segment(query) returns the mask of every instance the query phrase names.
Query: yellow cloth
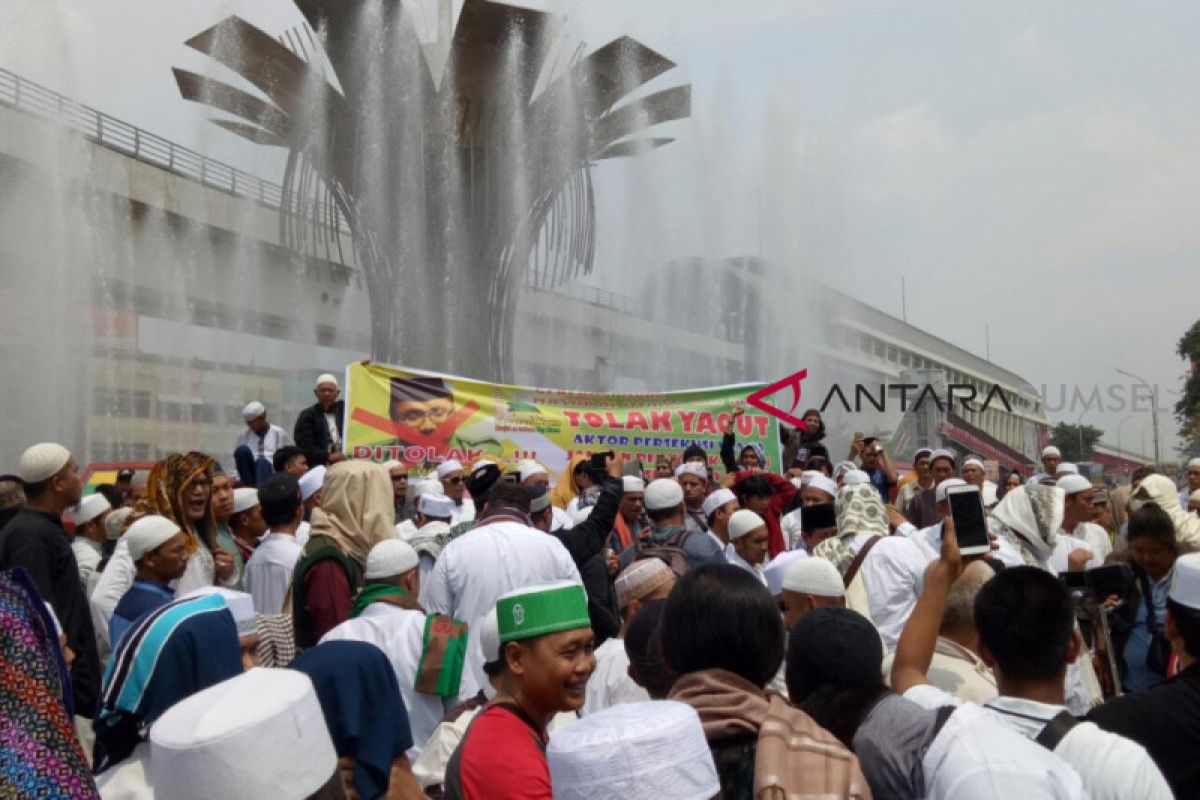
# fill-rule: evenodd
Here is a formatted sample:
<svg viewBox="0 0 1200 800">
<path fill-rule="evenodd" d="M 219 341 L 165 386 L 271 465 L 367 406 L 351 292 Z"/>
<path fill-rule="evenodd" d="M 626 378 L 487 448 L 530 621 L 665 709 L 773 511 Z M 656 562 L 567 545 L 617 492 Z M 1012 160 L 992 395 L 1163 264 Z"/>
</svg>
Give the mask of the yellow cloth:
<svg viewBox="0 0 1200 800">
<path fill-rule="evenodd" d="M 377 463 L 363 461 L 341 461 L 329 467 L 325 476 L 320 507 L 313 510 L 310 522 L 312 536 L 325 535 L 334 540 L 341 550 L 365 568 L 368 553 L 373 546 L 385 540 L 395 538 L 393 495 L 389 472 Z"/>
<path fill-rule="evenodd" d="M 550 492 L 551 501 L 554 506 L 565 510 L 572 500 L 581 492 L 574 479 L 574 468 L 581 462 L 587 460 L 588 456 L 580 455 L 575 455 L 570 460 L 565 470 L 560 476 L 555 487 Z"/>
</svg>

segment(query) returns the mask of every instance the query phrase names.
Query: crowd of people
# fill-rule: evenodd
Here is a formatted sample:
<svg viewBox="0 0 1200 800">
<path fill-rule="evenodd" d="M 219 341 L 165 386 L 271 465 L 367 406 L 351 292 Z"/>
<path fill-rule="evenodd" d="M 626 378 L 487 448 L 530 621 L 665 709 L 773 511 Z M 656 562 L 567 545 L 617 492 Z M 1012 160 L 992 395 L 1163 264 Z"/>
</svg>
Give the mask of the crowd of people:
<svg viewBox="0 0 1200 800">
<path fill-rule="evenodd" d="M 982 459 L 946 449 L 918 449 L 907 474 L 899 474 L 880 440 L 856 434 L 843 461 L 831 459 L 819 412 L 805 414 L 805 430 L 784 430 L 781 465 L 725 427 L 718 463 L 697 445 L 647 465 L 606 454 L 577 457 L 556 477 L 537 461 L 411 464 L 348 459 L 344 454 L 344 410 L 336 377 L 322 374 L 291 435 L 271 423 L 261 402 L 248 404 L 231 475 L 208 453 L 177 453 L 83 497 L 79 463 L 58 443 L 32 445 L 0 487 L 0 797 L 133 798 L 635 798 L 1200 798 L 1200 553 L 1200 461 L 1189 464 L 1186 488 L 1147 467 L 1110 493 L 1046 447 L 1040 472 L 988 481 Z M 976 487 L 991 543 L 964 556 L 949 501 L 959 487 Z"/>
</svg>

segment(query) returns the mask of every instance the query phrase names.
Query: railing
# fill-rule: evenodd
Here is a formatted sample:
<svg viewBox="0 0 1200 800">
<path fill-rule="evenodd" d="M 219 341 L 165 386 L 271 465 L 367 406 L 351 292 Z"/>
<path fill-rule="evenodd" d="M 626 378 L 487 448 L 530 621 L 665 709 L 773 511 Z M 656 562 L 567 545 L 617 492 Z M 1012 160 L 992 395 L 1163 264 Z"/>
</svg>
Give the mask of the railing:
<svg viewBox="0 0 1200 800">
<path fill-rule="evenodd" d="M 206 156 L 80 103 L 0 67 L 0 104 L 61 125 L 102 146 L 214 189 L 254 200 L 272 209 L 280 209 L 283 191 L 281 186 Z"/>
</svg>

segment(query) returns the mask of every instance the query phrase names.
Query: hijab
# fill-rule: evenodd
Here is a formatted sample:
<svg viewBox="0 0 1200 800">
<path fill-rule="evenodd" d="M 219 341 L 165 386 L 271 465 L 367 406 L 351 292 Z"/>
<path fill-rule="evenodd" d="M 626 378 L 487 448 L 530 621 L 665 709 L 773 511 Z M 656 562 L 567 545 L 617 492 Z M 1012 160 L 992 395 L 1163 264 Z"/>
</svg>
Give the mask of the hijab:
<svg viewBox="0 0 1200 800">
<path fill-rule="evenodd" d="M 363 641 L 338 641 L 323 643 L 298 655 L 289 667 L 307 675 L 313 681 L 338 757 L 355 759 L 354 786 L 360 796 L 366 800 L 383 797 L 387 793 L 393 761 L 405 755 L 413 743 L 407 713 L 395 673 L 386 655 L 375 645 Z"/>
<path fill-rule="evenodd" d="M 738 450 L 738 461 L 740 466 L 741 460 L 747 450 L 754 452 L 758 457 L 760 469 L 765 469 L 766 465 L 765 450 L 762 444 L 757 442 L 748 442 L 741 445 Z"/>
<path fill-rule="evenodd" d="M 1135 511 L 1142 506 L 1152 502 L 1157 505 L 1170 516 L 1175 527 L 1177 541 L 1184 544 L 1193 545 L 1200 544 L 1200 517 L 1186 512 L 1179 502 L 1178 491 L 1173 481 L 1165 475 L 1152 474 L 1146 477 L 1132 495 L 1131 502 Z"/>
<path fill-rule="evenodd" d="M 98 761 L 95 769 L 98 773 L 127 758 L 142 739 L 143 731 L 176 702 L 244 671 L 236 625 L 222 595 L 211 594 L 172 602 L 141 617 L 122 639 L 105 671 L 102 686 L 99 712 L 95 721 Z"/>
<path fill-rule="evenodd" d="M 566 468 L 560 476 L 554 488 L 550 490 L 551 501 L 554 506 L 565 510 L 573 498 L 580 494 L 580 488 L 575 480 L 574 473 L 576 466 L 587 459 L 587 455 L 577 454 L 570 459 Z"/>
<path fill-rule="evenodd" d="M 1056 486 L 1022 485 L 1008 492 L 990 514 L 1018 539 L 1014 543 L 1031 554 L 1039 562 L 1044 564 L 1053 552 L 1057 541 L 1057 533 L 1062 524 L 1064 513 L 1065 493 Z"/>
<path fill-rule="evenodd" d="M 174 453 L 154 465 L 149 474 L 147 498 L 153 513 L 166 517 L 194 535 L 188 541 L 189 555 L 196 551 L 201 540 L 210 547 L 216 544 L 208 538 L 215 533 L 217 526 L 211 502 L 207 506 L 205 518 L 199 529 L 187 517 L 185 496 L 198 479 L 211 477 L 216 462 L 212 457 L 196 451 L 185 453 Z"/>
<path fill-rule="evenodd" d="M 887 514 L 879 492 L 870 484 L 845 485 L 839 490 L 835 500 L 835 511 L 837 519 L 838 539 L 865 533 L 882 536 L 888 536 L 890 531 Z"/>
<path fill-rule="evenodd" d="M 312 536 L 323 535 L 333 539 L 339 548 L 365 569 L 368 552 L 376 543 L 395 538 L 393 495 L 390 479 L 386 470 L 379 464 L 363 461 L 343 461 L 330 466 L 326 473 L 322 494 L 321 506 L 313 510 L 310 523 Z"/>
<path fill-rule="evenodd" d="M 28 573 L 20 567 L 0 572 L 0 793 L 16 797 L 98 798 L 97 789 L 72 724 L 72 701 L 68 673 L 54 624 Z"/>
</svg>

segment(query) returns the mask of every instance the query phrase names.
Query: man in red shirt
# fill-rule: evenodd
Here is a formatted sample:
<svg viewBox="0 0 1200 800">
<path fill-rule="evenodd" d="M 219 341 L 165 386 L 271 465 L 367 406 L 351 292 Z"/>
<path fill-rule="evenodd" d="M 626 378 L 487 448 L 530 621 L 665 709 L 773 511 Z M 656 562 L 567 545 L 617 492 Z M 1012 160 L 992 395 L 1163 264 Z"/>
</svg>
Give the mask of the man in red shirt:
<svg viewBox="0 0 1200 800">
<path fill-rule="evenodd" d="M 596 665 L 584 587 L 567 581 L 517 589 L 500 597 L 496 609 L 501 646 L 498 665 L 498 695 L 472 723 L 447 766 L 444 797 L 448 800 L 552 800 L 552 787 L 545 752 L 548 724 L 557 712 L 577 711 L 584 704 L 586 684 Z"/>
</svg>

